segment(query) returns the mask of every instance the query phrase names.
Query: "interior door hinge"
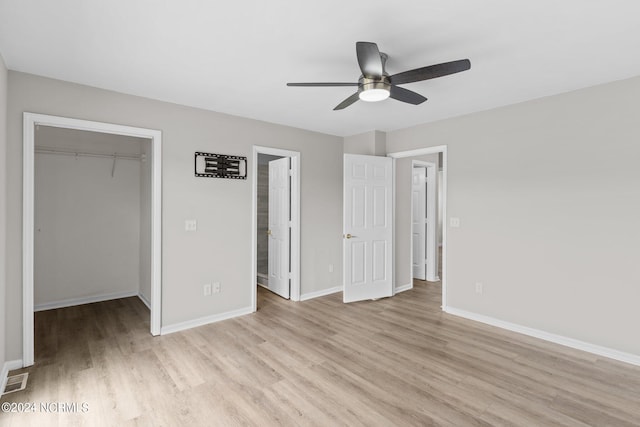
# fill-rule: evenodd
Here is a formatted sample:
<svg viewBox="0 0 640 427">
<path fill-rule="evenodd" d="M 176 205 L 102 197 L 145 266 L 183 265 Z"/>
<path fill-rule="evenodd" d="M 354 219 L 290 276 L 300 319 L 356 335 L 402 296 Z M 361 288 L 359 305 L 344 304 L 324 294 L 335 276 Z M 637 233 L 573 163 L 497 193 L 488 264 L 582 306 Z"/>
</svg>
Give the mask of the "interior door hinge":
<svg viewBox="0 0 640 427">
<path fill-rule="evenodd" d="M 291 169 L 289 169 L 288 174 L 290 176 L 294 175 L 293 174 L 293 170 Z"/>
<path fill-rule="evenodd" d="M 288 227 L 291 228 L 292 228 L 293 224 L 292 221 L 288 221 Z"/>
</svg>

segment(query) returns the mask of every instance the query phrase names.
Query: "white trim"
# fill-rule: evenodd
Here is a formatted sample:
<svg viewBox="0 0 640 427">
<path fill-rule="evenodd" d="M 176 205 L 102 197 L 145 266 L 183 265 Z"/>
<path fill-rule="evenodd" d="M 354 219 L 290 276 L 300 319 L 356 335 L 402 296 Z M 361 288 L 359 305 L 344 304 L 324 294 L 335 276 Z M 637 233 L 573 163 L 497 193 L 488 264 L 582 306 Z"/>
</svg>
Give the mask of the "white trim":
<svg viewBox="0 0 640 427">
<path fill-rule="evenodd" d="M 344 291 L 343 290 L 343 286 L 335 286 L 335 287 L 303 294 L 301 295 L 300 300 L 301 301 L 305 301 L 316 298 L 336 293 Z"/>
<path fill-rule="evenodd" d="M 407 291 L 413 289 L 413 283 L 409 283 L 396 288 L 395 290 L 395 294 L 396 294 Z"/>
<path fill-rule="evenodd" d="M 152 229 L 151 256 L 151 306 L 150 331 L 153 336 L 161 333 L 161 279 L 162 272 L 161 235 L 162 221 L 161 217 L 162 197 L 162 131 L 107 123 L 25 112 L 23 116 L 23 193 L 22 240 L 23 252 L 22 256 L 23 318 L 23 361 L 24 367 L 34 365 L 34 327 L 33 320 L 34 306 L 33 295 L 34 275 L 34 186 L 35 126 L 39 125 L 144 138 L 151 139 L 152 178 L 151 225 Z"/>
<path fill-rule="evenodd" d="M 428 154 L 436 154 L 442 152 L 443 161 L 441 166 L 443 174 L 442 183 L 443 181 L 442 192 L 442 214 L 443 218 L 442 237 L 442 309 L 444 310 L 447 305 L 447 230 L 446 222 L 447 214 L 447 202 L 448 158 L 447 145 L 436 146 L 398 152 L 388 153 L 387 156 L 394 159 L 394 178 L 395 176 L 395 159 L 417 156 Z M 395 197 L 394 200 L 394 208 L 393 219 L 395 225 Z M 393 267 L 395 272 L 395 249 L 394 252 L 394 263 Z M 394 248 L 396 247 L 394 241 Z M 394 187 L 395 190 L 395 182 Z"/>
<path fill-rule="evenodd" d="M 141 293 L 137 293 L 138 298 L 142 301 L 145 306 L 150 310 L 151 308 L 151 304 L 149 300 Z"/>
<path fill-rule="evenodd" d="M 121 292 L 91 296 L 63 300 L 34 305 L 34 310 L 35 312 L 80 305 L 111 300 L 130 297 L 139 295 L 137 291 L 124 291 L 126 292 Z"/>
<path fill-rule="evenodd" d="M 536 329 L 512 323 L 491 317 L 451 307 L 445 307 L 444 311 L 449 314 L 486 324 L 522 334 L 540 339 L 608 358 L 640 366 L 640 355 L 628 353 L 586 342 L 559 335 Z"/>
<path fill-rule="evenodd" d="M 2 395 L 5 389 L 9 371 L 8 362 L 5 362 L 0 373 L 0 395 Z"/>
<path fill-rule="evenodd" d="M 35 170 L 34 161 L 35 155 L 34 151 L 35 145 L 35 118 L 31 117 L 29 113 L 24 113 L 23 120 L 23 216 L 22 244 L 23 248 L 22 263 L 23 305 L 23 352 L 22 359 L 25 367 L 34 364 L 34 246 L 34 174 Z"/>
<path fill-rule="evenodd" d="M 396 161 L 394 158 L 392 161 L 392 211 L 391 220 L 393 225 L 392 234 L 392 273 L 393 275 L 392 284 L 395 294 L 396 284 L 396 251 L 397 247 L 396 236 L 396 175 L 397 168 L 396 165 Z M 344 265 L 343 270 L 344 272 Z"/>
<path fill-rule="evenodd" d="M 240 309 L 218 314 L 203 317 L 187 321 L 161 327 L 161 335 L 165 335 L 213 323 L 237 317 L 253 313 L 254 311 L 252 307 L 247 307 Z"/>
<path fill-rule="evenodd" d="M 9 372 L 13 370 L 20 369 L 23 367 L 23 362 L 20 358 L 19 360 L 6 361 L 2 367 L 0 374 L 0 395 L 2 395 L 5 389 L 8 377 Z"/>
<path fill-rule="evenodd" d="M 252 233 L 251 256 L 252 273 L 251 274 L 251 291 L 253 312 L 257 311 L 257 289 L 255 281 L 257 276 L 257 180 L 258 154 L 265 154 L 291 158 L 291 222 L 291 249 L 290 253 L 291 261 L 291 277 L 290 298 L 294 301 L 301 301 L 300 270 L 300 228 L 301 224 L 300 211 L 300 152 L 254 145 L 252 149 L 252 210 L 251 214 L 252 220 Z"/>
</svg>

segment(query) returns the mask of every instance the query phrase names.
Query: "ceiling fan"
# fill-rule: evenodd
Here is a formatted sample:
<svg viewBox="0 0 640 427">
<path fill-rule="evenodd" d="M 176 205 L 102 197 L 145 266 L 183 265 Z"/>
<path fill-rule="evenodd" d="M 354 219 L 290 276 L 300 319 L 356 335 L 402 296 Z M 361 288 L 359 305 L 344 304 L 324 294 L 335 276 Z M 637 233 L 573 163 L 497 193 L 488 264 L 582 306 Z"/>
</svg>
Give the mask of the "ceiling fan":
<svg viewBox="0 0 640 427">
<path fill-rule="evenodd" d="M 385 70 L 385 66 L 388 55 L 380 52 L 376 43 L 368 42 L 356 42 L 357 60 L 362 73 L 357 83 L 287 83 L 287 86 L 298 87 L 329 87 L 358 86 L 357 92 L 350 96 L 335 107 L 334 110 L 341 110 L 360 100 L 371 102 L 381 101 L 390 97 L 397 100 L 415 105 L 419 105 L 428 99 L 417 93 L 398 86 L 398 85 L 431 79 L 469 70 L 471 65 L 469 60 L 465 59 L 428 66 L 395 74 L 390 76 Z"/>
</svg>

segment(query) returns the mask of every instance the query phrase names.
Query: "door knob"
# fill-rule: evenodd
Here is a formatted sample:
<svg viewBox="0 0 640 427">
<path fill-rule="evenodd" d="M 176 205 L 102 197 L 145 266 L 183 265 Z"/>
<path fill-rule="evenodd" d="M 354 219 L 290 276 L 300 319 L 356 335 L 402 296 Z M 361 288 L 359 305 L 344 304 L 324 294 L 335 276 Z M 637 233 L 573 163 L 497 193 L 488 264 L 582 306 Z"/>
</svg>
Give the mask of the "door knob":
<svg viewBox="0 0 640 427">
<path fill-rule="evenodd" d="M 271 230 L 267 230 L 267 235 L 271 235 L 272 234 Z"/>
<path fill-rule="evenodd" d="M 346 234 L 344 237 L 347 239 L 352 239 L 350 238 L 355 237 L 357 236 L 353 236 L 350 234 Z"/>
</svg>

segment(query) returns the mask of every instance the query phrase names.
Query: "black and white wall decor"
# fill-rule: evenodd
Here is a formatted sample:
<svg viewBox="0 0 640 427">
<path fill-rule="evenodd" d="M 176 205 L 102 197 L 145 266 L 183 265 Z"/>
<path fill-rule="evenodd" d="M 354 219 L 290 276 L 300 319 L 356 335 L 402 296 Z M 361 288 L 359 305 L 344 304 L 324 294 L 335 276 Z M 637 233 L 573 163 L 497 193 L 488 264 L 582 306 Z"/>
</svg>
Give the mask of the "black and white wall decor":
<svg viewBox="0 0 640 427">
<path fill-rule="evenodd" d="M 247 175 L 247 157 L 218 154 L 199 152 L 195 152 L 195 177 L 202 177 L 223 178 L 234 179 L 246 179 Z"/>
</svg>

